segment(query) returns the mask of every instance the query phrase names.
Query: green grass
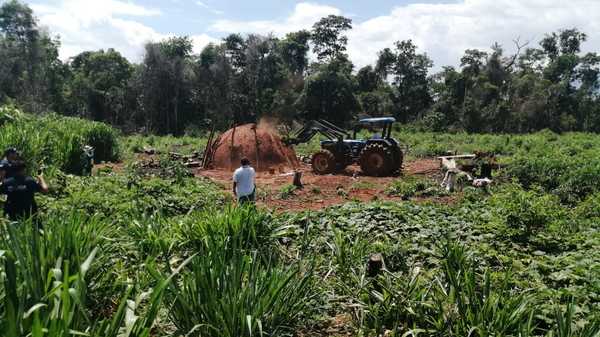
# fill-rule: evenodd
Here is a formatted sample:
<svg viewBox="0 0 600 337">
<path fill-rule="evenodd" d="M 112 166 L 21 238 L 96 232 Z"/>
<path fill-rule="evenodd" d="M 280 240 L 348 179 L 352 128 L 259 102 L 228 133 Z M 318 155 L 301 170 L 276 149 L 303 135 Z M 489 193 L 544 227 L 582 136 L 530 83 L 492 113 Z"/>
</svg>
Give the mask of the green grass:
<svg viewBox="0 0 600 337">
<path fill-rule="evenodd" d="M 204 150 L 207 142 L 207 138 L 203 136 L 181 136 L 183 137 L 165 136 L 161 137 L 155 136 L 129 135 L 122 138 L 121 140 L 124 150 L 124 156 L 130 159 L 134 159 L 134 154 L 143 152 L 145 148 L 152 149 L 160 153 L 165 154 L 172 152 L 186 155 L 190 155 L 196 152 L 200 153 Z"/>
<path fill-rule="evenodd" d="M 12 224 L 0 219 L 0 329 L 7 337 L 80 335 L 95 336 L 276 336 L 346 334 L 361 336 L 524 336 L 600 337 L 600 226 L 600 174 L 597 157 L 600 146 L 600 136 L 588 134 L 477 135 L 400 132 L 396 135 L 410 146 L 409 158 L 433 156 L 449 150 L 460 152 L 495 151 L 502 166 L 488 192 L 467 187 L 448 204 L 429 202 L 444 195 L 436 182 L 420 177 L 400 177 L 386 191 L 407 200 L 396 202 L 348 203 L 318 211 L 271 213 L 261 209 L 232 207 L 231 195 L 212 182 L 190 176 L 189 170 L 162 155 L 153 169 L 129 161 L 135 147 L 152 146 L 160 151 L 190 153 L 203 144 L 203 138 L 118 137 L 126 162 L 124 171 L 103 171 L 92 177 L 64 175 L 68 140 L 80 141 L 88 127 L 103 133 L 107 126 L 54 116 L 32 117 L 5 109 L 0 112 L 0 128 L 11 132 L 1 139 L 18 140 L 33 161 L 49 152 L 51 194 L 39 198 L 43 232 L 35 231 L 31 223 Z M 374 278 L 367 273 L 367 262 L 373 253 L 383 256 L 386 268 Z M 40 124 L 59 129 L 57 140 L 33 132 Z M 355 188 L 371 188 L 370 184 L 359 183 L 339 190 L 341 196 Z M 262 192 L 279 194 L 290 198 L 294 190 L 287 185 L 280 191 Z M 349 317 L 341 332 L 330 322 Z M 302 150 L 319 145 L 316 140 Z M 319 195 L 318 185 L 309 192 Z"/>
<path fill-rule="evenodd" d="M 413 197 L 420 197 L 443 196 L 448 194 L 440 185 L 439 183 L 431 179 L 427 178 L 410 176 L 397 179 L 390 184 L 385 191 L 389 194 L 387 195 L 401 197 L 402 199 L 407 200 Z"/>
<path fill-rule="evenodd" d="M 0 114 L 15 116 L 7 120 L 0 126 L 0 149 L 4 150 L 9 147 L 16 147 L 30 167 L 30 172 L 36 172 L 39 167 L 46 166 L 52 171 L 59 169 L 69 173 L 80 173 L 82 168 L 81 159 L 83 151 L 83 146 L 88 145 L 95 147 L 95 158 L 97 162 L 118 160 L 121 154 L 118 140 L 119 134 L 116 130 L 105 124 L 51 114 L 40 116 L 30 116 L 10 107 L 3 107 Z"/>
</svg>

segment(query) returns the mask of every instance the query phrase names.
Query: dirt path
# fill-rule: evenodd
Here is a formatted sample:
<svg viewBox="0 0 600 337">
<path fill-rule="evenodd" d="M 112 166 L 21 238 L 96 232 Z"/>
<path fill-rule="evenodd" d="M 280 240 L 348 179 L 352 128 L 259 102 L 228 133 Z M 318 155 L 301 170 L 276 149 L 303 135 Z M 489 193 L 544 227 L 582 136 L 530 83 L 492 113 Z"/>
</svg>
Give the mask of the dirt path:
<svg viewBox="0 0 600 337">
<path fill-rule="evenodd" d="M 315 175 L 309 164 L 301 164 L 299 169 L 302 173 L 302 180 L 304 188 L 287 193 L 286 189 L 291 185 L 293 178 L 293 172 L 278 172 L 273 174 L 266 172 L 257 172 L 257 204 L 277 211 L 316 210 L 350 201 L 399 200 L 399 198 L 387 195 L 386 190 L 389 184 L 402 177 L 372 177 L 362 176 L 359 167 L 353 166 L 347 168 L 345 172 L 335 175 Z M 439 160 L 428 158 L 405 163 L 403 175 L 420 175 L 432 177 L 439 175 Z M 224 170 L 195 170 L 195 175 L 209 178 L 223 185 L 228 189 L 231 183 L 231 172 Z"/>
</svg>

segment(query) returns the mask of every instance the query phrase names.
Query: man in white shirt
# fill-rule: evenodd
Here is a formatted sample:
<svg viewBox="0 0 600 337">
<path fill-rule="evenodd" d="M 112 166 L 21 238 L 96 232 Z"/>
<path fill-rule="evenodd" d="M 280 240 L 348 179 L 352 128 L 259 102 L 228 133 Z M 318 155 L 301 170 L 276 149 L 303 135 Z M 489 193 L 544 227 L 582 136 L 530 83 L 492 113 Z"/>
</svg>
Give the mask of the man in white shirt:
<svg viewBox="0 0 600 337">
<path fill-rule="evenodd" d="M 255 202 L 255 178 L 256 174 L 254 169 L 250 165 L 250 161 L 246 158 L 241 159 L 241 167 L 236 170 L 233 175 L 233 193 L 237 198 L 239 204 L 251 204 Z"/>
</svg>

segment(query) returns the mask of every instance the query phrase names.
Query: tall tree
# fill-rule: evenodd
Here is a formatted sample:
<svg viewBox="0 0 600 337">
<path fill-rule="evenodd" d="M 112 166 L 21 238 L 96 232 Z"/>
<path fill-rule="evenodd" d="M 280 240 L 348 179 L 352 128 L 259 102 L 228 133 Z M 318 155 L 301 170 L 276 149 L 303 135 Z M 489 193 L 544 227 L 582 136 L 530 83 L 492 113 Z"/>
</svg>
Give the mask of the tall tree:
<svg viewBox="0 0 600 337">
<path fill-rule="evenodd" d="M 420 54 L 416 52 L 417 46 L 410 40 L 402 41 L 396 42 L 394 50 L 389 49 L 385 49 L 379 53 L 379 58 L 377 62 L 377 71 L 384 79 L 391 75 L 391 82 L 394 89 L 391 99 L 394 103 L 394 113 L 400 120 L 405 122 L 421 116 L 433 103 L 429 87 L 428 72 L 433 65 L 433 63 L 426 54 Z"/>
<path fill-rule="evenodd" d="M 59 42 L 55 39 L 51 38 L 48 33 L 39 29 L 35 18 L 31 9 L 25 4 L 16 0 L 11 0 L 4 3 L 0 8 L 0 100 L 14 99 L 28 110 L 34 112 L 40 112 L 50 108 L 60 107 L 61 98 L 57 96 L 61 94 L 64 68 L 58 59 L 58 50 Z"/>
<path fill-rule="evenodd" d="M 344 35 L 345 31 L 352 29 L 352 20 L 342 16 L 330 15 L 323 18 L 313 25 L 312 35 L 313 49 L 317 57 L 321 61 L 330 61 L 345 54 L 347 48 L 348 38 Z"/>
<path fill-rule="evenodd" d="M 72 58 L 70 63 L 72 75 L 71 88 L 71 101 L 74 102 L 73 112 L 97 120 L 117 124 L 124 123 L 126 118 L 125 103 L 127 84 L 133 72 L 133 68 L 127 59 L 113 49 L 108 49 L 107 51 L 101 50 L 94 52 L 84 52 Z"/>
<path fill-rule="evenodd" d="M 336 62 L 332 62 L 319 66 L 317 71 L 312 74 L 307 78 L 300 102 L 306 119 L 326 119 L 330 121 L 341 125 L 349 122 L 359 112 L 360 106 L 354 94 L 356 84 L 351 74 L 347 70 L 352 65 L 341 65 Z"/>
<path fill-rule="evenodd" d="M 311 37 L 311 33 L 305 30 L 303 30 L 296 32 L 287 34 L 286 37 L 279 42 L 279 52 L 286 67 L 291 74 L 302 76 L 304 73 L 308 65 L 308 53 L 310 50 L 309 42 Z"/>
<path fill-rule="evenodd" d="M 191 40 L 187 37 L 174 37 L 158 43 L 150 43 L 146 45 L 146 53 L 141 74 L 142 78 L 142 87 L 141 92 L 143 113 L 147 114 L 148 118 L 146 126 L 150 129 L 163 133 L 173 133 L 177 134 L 183 132 L 184 124 L 181 119 L 182 110 L 187 113 L 184 118 L 192 118 L 191 111 L 186 110 L 191 95 L 189 74 L 187 66 L 192 48 Z"/>
</svg>

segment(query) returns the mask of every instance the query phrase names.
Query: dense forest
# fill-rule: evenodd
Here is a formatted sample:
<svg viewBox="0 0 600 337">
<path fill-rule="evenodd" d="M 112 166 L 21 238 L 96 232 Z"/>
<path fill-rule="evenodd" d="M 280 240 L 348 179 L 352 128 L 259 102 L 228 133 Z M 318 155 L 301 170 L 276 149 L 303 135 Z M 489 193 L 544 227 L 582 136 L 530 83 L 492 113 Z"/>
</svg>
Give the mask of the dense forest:
<svg viewBox="0 0 600 337">
<path fill-rule="evenodd" d="M 10 0 L 0 8 L 0 104 L 11 104 L 34 113 L 55 112 L 107 122 L 124 130 L 152 132 L 162 134 L 178 134 L 205 127 L 211 123 L 222 129 L 235 123 L 253 121 L 268 116 L 284 122 L 318 118 L 324 118 L 339 124 L 346 124 L 361 116 L 393 115 L 402 122 L 415 124 L 433 131 L 502 132 L 521 133 L 544 129 L 556 131 L 600 131 L 600 54 L 581 52 L 587 36 L 575 27 L 548 34 L 538 43 L 515 40 L 514 54 L 508 56 L 501 45 L 493 43 L 489 50 L 466 49 L 458 67 L 447 66 L 433 74 L 433 61 L 410 40 L 400 41 L 374 55 L 374 64 L 356 70 L 346 52 L 347 32 L 352 29 L 352 20 L 339 16 L 328 16 L 315 23 L 311 29 L 288 33 L 285 37 L 233 34 L 226 37 L 218 44 L 208 44 L 199 55 L 192 53 L 192 43 L 189 37 L 174 37 L 163 41 L 147 43 L 143 59 L 140 64 L 131 63 L 114 49 L 84 52 L 63 62 L 59 57 L 60 39 L 39 25 L 32 10 L 22 2 Z"/>
</svg>

